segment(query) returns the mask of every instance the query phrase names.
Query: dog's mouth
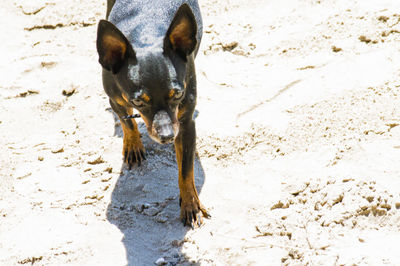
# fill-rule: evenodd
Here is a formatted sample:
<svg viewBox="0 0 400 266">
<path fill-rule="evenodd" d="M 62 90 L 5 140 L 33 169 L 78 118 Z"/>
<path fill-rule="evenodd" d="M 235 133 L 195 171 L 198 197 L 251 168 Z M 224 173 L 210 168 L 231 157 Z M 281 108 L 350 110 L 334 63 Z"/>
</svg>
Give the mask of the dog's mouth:
<svg viewBox="0 0 400 266">
<path fill-rule="evenodd" d="M 151 138 L 155 141 L 161 144 L 165 144 L 170 143 L 174 141 L 179 132 L 179 124 L 177 121 L 173 122 L 167 112 L 163 110 L 162 110 L 158 112 L 154 116 L 151 128 L 148 127 L 148 131 Z"/>
</svg>

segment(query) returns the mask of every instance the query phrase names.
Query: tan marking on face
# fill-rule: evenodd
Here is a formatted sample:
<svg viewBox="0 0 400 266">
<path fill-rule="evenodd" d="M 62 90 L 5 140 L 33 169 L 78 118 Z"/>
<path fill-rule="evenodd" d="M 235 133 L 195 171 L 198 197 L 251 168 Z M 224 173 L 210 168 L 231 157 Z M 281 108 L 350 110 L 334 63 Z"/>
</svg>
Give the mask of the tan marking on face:
<svg viewBox="0 0 400 266">
<path fill-rule="evenodd" d="M 120 105 L 127 105 L 125 104 L 130 102 L 128 96 L 124 93 L 120 94 L 122 95 L 123 101 L 124 99 L 126 103 Z M 119 100 L 122 101 L 122 99 Z"/>
<path fill-rule="evenodd" d="M 147 95 L 149 94 L 143 93 L 141 96 L 144 101 L 148 103 L 150 102 L 150 97 Z"/>
<path fill-rule="evenodd" d="M 117 97 L 115 100 L 117 104 L 118 104 L 122 106 L 126 106 L 127 103 L 126 102 L 123 98 Z"/>
<path fill-rule="evenodd" d="M 173 98 L 175 94 L 175 90 L 171 89 L 169 92 L 169 96 L 168 94 L 169 99 L 172 99 Z"/>
</svg>

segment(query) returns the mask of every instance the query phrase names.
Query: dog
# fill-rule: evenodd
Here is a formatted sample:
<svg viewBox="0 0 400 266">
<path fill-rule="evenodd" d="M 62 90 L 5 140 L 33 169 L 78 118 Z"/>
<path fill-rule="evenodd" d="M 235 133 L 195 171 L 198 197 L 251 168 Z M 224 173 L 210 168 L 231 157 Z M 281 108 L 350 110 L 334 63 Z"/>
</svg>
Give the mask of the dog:
<svg viewBox="0 0 400 266">
<path fill-rule="evenodd" d="M 195 109 L 197 92 L 194 60 L 198 51 L 202 35 L 202 20 L 197 0 L 154 0 L 150 1 L 142 0 L 108 0 L 107 5 L 106 20 L 100 20 L 98 25 L 96 46 L 102 68 L 102 77 L 104 90 L 108 96 L 111 107 L 120 119 L 123 131 L 123 152 L 124 161 L 130 169 L 135 165 L 139 166 L 145 158 L 145 149 L 141 141 L 133 110 L 137 110 L 146 125 L 149 136 L 155 141 L 162 144 L 174 142 L 179 175 L 178 180 L 180 192 L 180 218 L 184 225 L 194 227 L 203 224 L 203 217 L 209 218 L 210 214 L 200 202 L 194 181 L 194 162 L 196 142 L 196 133 L 193 115 Z"/>
</svg>

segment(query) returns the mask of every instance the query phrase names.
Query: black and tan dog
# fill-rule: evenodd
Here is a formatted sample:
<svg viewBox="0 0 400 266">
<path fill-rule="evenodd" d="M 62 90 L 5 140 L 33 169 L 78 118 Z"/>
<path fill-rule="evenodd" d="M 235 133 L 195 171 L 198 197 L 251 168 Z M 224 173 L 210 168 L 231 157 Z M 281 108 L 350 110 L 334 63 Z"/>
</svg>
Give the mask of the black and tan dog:
<svg viewBox="0 0 400 266">
<path fill-rule="evenodd" d="M 125 163 L 131 168 L 135 164 L 139 165 L 145 158 L 145 152 L 136 123 L 132 115 L 133 108 L 139 112 L 147 127 L 147 131 L 152 139 L 162 144 L 174 141 L 179 173 L 181 219 L 184 225 L 189 225 L 193 227 L 202 223 L 202 217 L 209 217 L 208 213 L 200 202 L 194 181 L 194 162 L 196 135 L 193 114 L 196 103 L 196 81 L 194 59 L 198 50 L 202 33 L 202 22 L 198 4 L 196 0 L 115 0 L 108 0 L 107 7 L 107 20 L 101 20 L 98 25 L 97 42 L 97 49 L 99 56 L 99 61 L 103 68 L 103 84 L 105 91 L 109 97 L 111 107 L 119 117 L 123 131 L 123 154 Z"/>
</svg>

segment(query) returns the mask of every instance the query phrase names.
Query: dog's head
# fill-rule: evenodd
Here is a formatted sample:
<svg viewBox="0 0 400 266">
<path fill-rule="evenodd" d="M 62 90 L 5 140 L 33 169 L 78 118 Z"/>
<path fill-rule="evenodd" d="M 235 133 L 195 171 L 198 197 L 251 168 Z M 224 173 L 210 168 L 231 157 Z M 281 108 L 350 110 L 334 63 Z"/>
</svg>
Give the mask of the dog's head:
<svg viewBox="0 0 400 266">
<path fill-rule="evenodd" d="M 99 61 L 105 70 L 110 71 L 124 99 L 129 105 L 138 110 L 146 124 L 148 132 L 152 139 L 160 143 L 168 143 L 173 141 L 179 132 L 178 105 L 194 96 L 186 95 L 186 77 L 188 57 L 192 54 L 197 45 L 196 35 L 197 31 L 197 25 L 193 14 L 188 4 L 183 4 L 176 13 L 163 40 L 162 47 L 152 46 L 135 50 L 125 35 L 113 24 L 105 20 L 99 21 L 97 36 L 97 49 L 99 56 Z"/>
</svg>

